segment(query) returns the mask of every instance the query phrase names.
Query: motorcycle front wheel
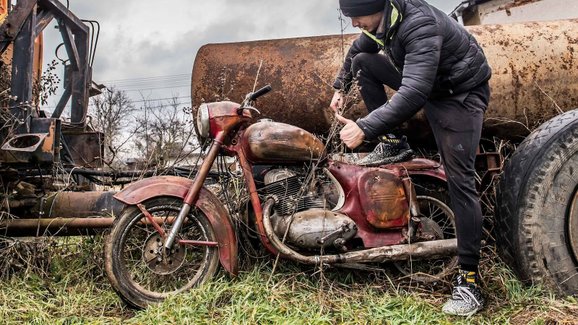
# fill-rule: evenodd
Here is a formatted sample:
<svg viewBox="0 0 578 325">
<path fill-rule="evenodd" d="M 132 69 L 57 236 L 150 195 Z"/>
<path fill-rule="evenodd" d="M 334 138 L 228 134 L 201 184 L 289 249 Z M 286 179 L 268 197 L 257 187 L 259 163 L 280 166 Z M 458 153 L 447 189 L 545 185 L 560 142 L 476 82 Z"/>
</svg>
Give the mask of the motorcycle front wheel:
<svg viewBox="0 0 578 325">
<path fill-rule="evenodd" d="M 159 302 L 171 295 L 177 294 L 192 288 L 213 277 L 218 267 L 218 250 L 215 244 L 216 236 L 207 218 L 200 210 L 193 208 L 187 217 L 177 238 L 181 243 L 175 243 L 171 252 L 164 252 L 164 238 L 136 205 L 125 209 L 115 222 L 105 242 L 105 266 L 107 275 L 114 289 L 125 302 L 137 308 L 144 308 L 150 304 Z M 167 234 L 182 205 L 182 200 L 169 197 L 158 197 L 142 203 L 158 224 Z"/>
</svg>

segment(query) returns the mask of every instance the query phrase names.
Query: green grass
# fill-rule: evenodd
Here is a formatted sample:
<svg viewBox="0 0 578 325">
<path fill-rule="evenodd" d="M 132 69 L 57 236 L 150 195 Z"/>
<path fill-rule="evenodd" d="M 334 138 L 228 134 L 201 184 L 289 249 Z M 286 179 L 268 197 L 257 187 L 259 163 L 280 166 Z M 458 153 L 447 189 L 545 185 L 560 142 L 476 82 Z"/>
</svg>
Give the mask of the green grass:
<svg viewBox="0 0 578 325">
<path fill-rule="evenodd" d="M 503 265 L 488 261 L 484 265 L 484 287 L 488 302 L 484 312 L 468 319 L 449 317 L 439 312 L 447 294 L 447 286 L 441 285 L 435 290 L 429 287 L 418 287 L 397 281 L 387 275 L 330 269 L 321 271 L 283 261 L 273 270 L 274 258 L 261 260 L 245 267 L 239 277 L 232 279 L 222 273 L 213 281 L 187 293 L 169 298 L 163 303 L 138 312 L 126 307 L 111 289 L 102 271 L 102 241 L 97 238 L 51 239 L 13 245 L 0 254 L 2 273 L 0 277 L 0 323 L 75 324 L 80 323 L 175 324 L 416 324 L 578 324 L 578 306 L 573 298 L 557 299 L 541 288 L 523 286 Z"/>
</svg>

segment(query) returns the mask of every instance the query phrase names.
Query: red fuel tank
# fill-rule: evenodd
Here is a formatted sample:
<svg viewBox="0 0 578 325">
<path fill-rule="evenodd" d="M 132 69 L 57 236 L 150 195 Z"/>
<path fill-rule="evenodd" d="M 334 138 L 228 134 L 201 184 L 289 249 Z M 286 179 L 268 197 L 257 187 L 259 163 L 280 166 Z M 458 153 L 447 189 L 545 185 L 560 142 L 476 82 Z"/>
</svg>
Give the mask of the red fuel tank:
<svg viewBox="0 0 578 325">
<path fill-rule="evenodd" d="M 260 164 L 277 163 L 303 162 L 321 158 L 325 148 L 322 142 L 312 134 L 298 127 L 283 123 L 268 121 L 260 121 L 250 126 L 245 130 L 242 141 L 242 147 L 247 157 L 251 162 Z"/>
</svg>

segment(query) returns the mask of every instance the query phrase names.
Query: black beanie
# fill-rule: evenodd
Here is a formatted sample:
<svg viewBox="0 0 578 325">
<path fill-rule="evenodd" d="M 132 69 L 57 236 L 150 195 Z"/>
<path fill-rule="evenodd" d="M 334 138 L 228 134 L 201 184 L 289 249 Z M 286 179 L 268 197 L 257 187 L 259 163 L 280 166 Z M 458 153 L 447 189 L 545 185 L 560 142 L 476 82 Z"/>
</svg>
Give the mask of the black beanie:
<svg viewBox="0 0 578 325">
<path fill-rule="evenodd" d="M 366 16 L 371 15 L 384 10 L 385 6 L 386 0 L 339 0 L 340 8 L 343 14 L 348 17 L 355 17 Z"/>
</svg>

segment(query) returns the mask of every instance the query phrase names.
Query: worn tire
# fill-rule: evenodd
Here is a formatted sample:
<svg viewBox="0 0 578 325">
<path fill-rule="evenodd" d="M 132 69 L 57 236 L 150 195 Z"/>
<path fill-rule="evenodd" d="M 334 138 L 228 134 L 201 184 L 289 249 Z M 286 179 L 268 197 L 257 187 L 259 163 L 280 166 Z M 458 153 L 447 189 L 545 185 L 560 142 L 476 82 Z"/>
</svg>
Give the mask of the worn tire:
<svg viewBox="0 0 578 325">
<path fill-rule="evenodd" d="M 576 206 L 578 198 L 578 109 L 560 115 L 543 124 L 523 141 L 506 164 L 498 187 L 497 198 L 497 228 L 496 232 L 499 250 L 504 260 L 509 263 L 524 281 L 542 284 L 562 294 L 575 296 L 578 292 L 578 249 L 571 244 L 571 235 L 576 240 L 577 232 L 569 233 L 570 221 L 578 217 L 577 212 L 570 211 L 572 204 Z"/>
<path fill-rule="evenodd" d="M 159 242 L 157 234 L 151 224 L 143 224 L 141 220 L 146 220 L 140 210 L 135 205 L 125 209 L 122 214 L 115 222 L 105 242 L 105 268 L 107 276 L 113 288 L 125 302 L 134 307 L 144 308 L 151 304 L 163 301 L 168 296 L 180 293 L 198 285 L 213 277 L 217 270 L 219 263 L 218 251 L 216 247 L 199 246 L 174 246 L 181 250 L 180 259 L 166 266 L 155 266 L 149 258 L 154 251 L 149 251 L 149 242 Z M 199 210 L 194 209 L 189 213 L 188 226 L 184 226 L 179 236 L 188 239 L 206 241 L 216 241 L 216 237 L 212 227 L 205 215 Z M 170 197 L 157 197 L 144 202 L 146 209 L 153 215 L 159 217 L 176 217 L 182 204 L 182 200 Z M 171 225 L 163 223 L 161 227 L 167 232 Z M 184 280 L 176 285 L 171 280 Z M 127 243 L 128 238 L 134 246 L 130 247 Z M 148 273 L 150 283 L 144 279 Z M 126 267 L 130 263 L 135 263 L 133 267 Z M 171 258 L 177 259 L 178 253 Z M 187 238 L 188 234 L 196 238 Z M 170 277 L 180 275 L 174 279 Z"/>
</svg>

